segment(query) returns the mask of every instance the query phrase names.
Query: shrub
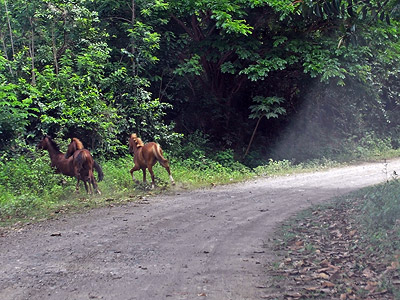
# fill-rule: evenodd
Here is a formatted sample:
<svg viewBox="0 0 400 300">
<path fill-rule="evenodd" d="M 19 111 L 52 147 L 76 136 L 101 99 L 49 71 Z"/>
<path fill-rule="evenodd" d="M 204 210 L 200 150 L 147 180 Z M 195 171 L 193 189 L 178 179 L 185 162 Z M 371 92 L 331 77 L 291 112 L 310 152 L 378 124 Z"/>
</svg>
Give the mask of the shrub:
<svg viewBox="0 0 400 300">
<path fill-rule="evenodd" d="M 379 230 L 380 228 L 391 229 L 399 224 L 400 220 L 400 183 L 397 181 L 393 181 L 384 185 L 378 186 L 374 188 L 368 193 L 365 196 L 365 202 L 363 208 L 363 216 L 365 216 L 363 220 L 371 230 Z"/>
</svg>

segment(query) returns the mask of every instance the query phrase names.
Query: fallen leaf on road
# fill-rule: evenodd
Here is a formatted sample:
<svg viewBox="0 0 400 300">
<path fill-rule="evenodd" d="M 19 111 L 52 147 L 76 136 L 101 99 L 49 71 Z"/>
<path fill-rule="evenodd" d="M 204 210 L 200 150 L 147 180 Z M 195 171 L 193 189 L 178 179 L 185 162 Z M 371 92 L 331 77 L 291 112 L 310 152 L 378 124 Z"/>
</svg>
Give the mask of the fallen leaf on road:
<svg viewBox="0 0 400 300">
<path fill-rule="evenodd" d="M 330 277 L 328 274 L 324 273 L 320 273 L 315 276 L 318 278 L 325 279 L 329 279 Z"/>
<path fill-rule="evenodd" d="M 303 295 L 297 292 L 288 292 L 290 293 L 285 293 L 285 296 L 288 297 L 296 298 L 297 300 L 297 298 L 301 298 L 302 296 Z"/>
<path fill-rule="evenodd" d="M 322 286 L 325 287 L 326 287 L 330 288 L 335 286 L 335 284 L 329 281 L 324 281 L 323 283 L 322 281 Z"/>
</svg>

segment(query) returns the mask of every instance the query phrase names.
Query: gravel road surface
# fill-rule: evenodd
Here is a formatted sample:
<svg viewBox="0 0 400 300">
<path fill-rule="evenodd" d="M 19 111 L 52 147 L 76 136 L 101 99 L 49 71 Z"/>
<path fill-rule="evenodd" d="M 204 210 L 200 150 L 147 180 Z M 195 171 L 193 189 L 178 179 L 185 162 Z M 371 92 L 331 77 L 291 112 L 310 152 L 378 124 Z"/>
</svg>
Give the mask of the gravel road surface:
<svg viewBox="0 0 400 300">
<path fill-rule="evenodd" d="M 262 178 L 248 182 L 187 192 L 176 191 L 169 195 L 162 195 L 136 203 L 115 207 L 96 209 L 84 213 L 61 216 L 57 219 L 26 226 L 20 230 L 10 232 L 0 238 L 0 299 L 42 299 L 135 299 L 142 300 L 173 299 L 205 299 L 226 300 L 263 299 L 269 278 L 264 265 L 273 258 L 265 246 L 278 224 L 300 210 L 363 187 L 376 184 L 391 179 L 394 170 L 400 173 L 400 160 L 393 160 L 386 163 L 380 162 L 333 169 L 325 171 L 272 178 Z"/>
</svg>

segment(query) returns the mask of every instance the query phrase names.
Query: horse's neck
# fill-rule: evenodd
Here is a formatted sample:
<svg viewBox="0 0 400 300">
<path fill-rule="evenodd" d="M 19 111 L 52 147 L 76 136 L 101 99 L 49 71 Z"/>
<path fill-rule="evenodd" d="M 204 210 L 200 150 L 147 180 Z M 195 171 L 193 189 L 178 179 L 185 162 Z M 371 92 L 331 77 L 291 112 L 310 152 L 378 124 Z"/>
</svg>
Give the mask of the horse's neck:
<svg viewBox="0 0 400 300">
<path fill-rule="evenodd" d="M 58 150 L 50 146 L 48 150 L 50 158 L 53 164 L 57 162 L 58 161 L 58 157 L 60 156 L 64 156 L 65 155 Z"/>
<path fill-rule="evenodd" d="M 140 147 L 134 146 L 133 151 L 135 156 L 137 156 L 141 154 L 143 148 L 141 145 Z"/>
<path fill-rule="evenodd" d="M 71 144 L 68 148 L 66 154 L 67 157 L 71 157 L 74 153 L 74 152 L 78 150 L 78 148 L 77 148 L 75 143 L 73 144 Z"/>
</svg>

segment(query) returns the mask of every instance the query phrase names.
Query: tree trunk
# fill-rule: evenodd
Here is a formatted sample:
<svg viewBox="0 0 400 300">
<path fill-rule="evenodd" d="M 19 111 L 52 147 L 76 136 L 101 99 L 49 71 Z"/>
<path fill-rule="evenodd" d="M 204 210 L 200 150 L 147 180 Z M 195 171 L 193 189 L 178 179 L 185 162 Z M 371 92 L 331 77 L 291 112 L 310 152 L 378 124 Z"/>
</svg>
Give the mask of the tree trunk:
<svg viewBox="0 0 400 300">
<path fill-rule="evenodd" d="M 4 55 L 4 56 L 7 60 L 7 61 L 9 60 L 7 52 L 7 46 L 6 48 L 5 38 L 2 32 L 0 30 L 0 37 L 2 44 Z M 11 75 L 13 76 L 13 71 L 10 64 L 9 65 L 9 70 Z"/>
<path fill-rule="evenodd" d="M 31 83 L 34 87 L 36 85 L 35 66 L 35 53 L 34 34 L 34 29 L 33 20 L 31 16 L 29 19 L 31 27 L 31 40 L 29 48 L 31 59 Z"/>
<path fill-rule="evenodd" d="M 260 122 L 262 118 L 262 115 L 258 120 L 255 127 L 249 143 L 249 144 L 243 157 L 244 158 L 246 157 L 249 151 L 254 138 L 256 132 L 258 128 Z"/>
<path fill-rule="evenodd" d="M 132 66 L 133 74 L 135 77 L 136 73 L 136 69 L 135 56 L 136 49 L 135 48 L 135 42 L 133 37 L 132 36 L 131 44 L 132 62 Z M 135 0 L 132 0 L 131 8 L 132 14 L 131 20 L 132 24 L 132 27 L 134 27 L 135 23 Z"/>
<path fill-rule="evenodd" d="M 9 17 L 8 8 L 6 0 L 4 0 L 5 11 L 6 13 L 7 25 L 9 30 L 11 45 L 12 50 L 12 54 L 13 58 L 15 56 L 14 45 L 13 36 L 12 32 L 11 23 Z"/>
<path fill-rule="evenodd" d="M 55 35 L 55 30 L 54 25 L 53 23 L 52 30 L 52 45 L 53 55 L 55 71 L 58 76 L 59 70 L 57 54 L 56 40 Z"/>
</svg>

